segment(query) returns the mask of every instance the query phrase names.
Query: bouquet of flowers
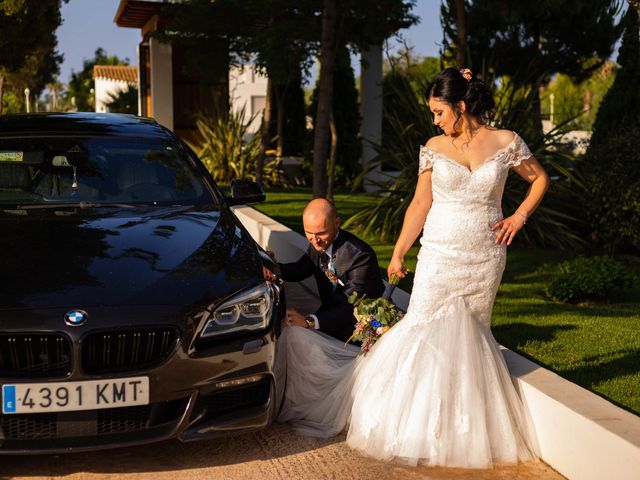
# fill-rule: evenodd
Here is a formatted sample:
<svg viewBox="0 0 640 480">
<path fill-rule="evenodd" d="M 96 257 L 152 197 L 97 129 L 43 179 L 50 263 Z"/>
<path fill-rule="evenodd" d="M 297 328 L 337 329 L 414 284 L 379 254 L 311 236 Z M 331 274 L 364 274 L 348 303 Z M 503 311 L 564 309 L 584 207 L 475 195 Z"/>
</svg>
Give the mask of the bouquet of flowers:
<svg viewBox="0 0 640 480">
<path fill-rule="evenodd" d="M 354 315 L 357 321 L 354 331 L 348 341 L 355 340 L 361 342 L 361 352 L 365 354 L 369 351 L 378 338 L 385 333 L 403 317 L 403 312 L 398 309 L 390 299 L 392 293 L 400 279 L 397 275 L 392 275 L 386 288 L 381 298 L 367 298 L 366 295 L 359 296 L 357 292 L 352 293 L 348 300 L 354 307 Z"/>
</svg>

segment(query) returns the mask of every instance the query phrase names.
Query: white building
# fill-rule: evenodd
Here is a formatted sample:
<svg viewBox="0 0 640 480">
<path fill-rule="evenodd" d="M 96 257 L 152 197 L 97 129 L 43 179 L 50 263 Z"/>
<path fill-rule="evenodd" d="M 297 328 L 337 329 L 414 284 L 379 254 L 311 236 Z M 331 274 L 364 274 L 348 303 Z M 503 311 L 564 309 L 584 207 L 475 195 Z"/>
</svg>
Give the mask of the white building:
<svg viewBox="0 0 640 480">
<path fill-rule="evenodd" d="M 96 65 L 93 70 L 93 74 L 95 94 L 95 112 L 104 113 L 108 112 L 107 104 L 111 102 L 113 96 L 117 96 L 119 93 L 128 91 L 129 87 L 138 87 L 138 67 L 134 66 L 124 66 Z"/>
<path fill-rule="evenodd" d="M 245 109 L 245 121 L 253 116 L 254 118 L 248 130 L 252 133 L 258 132 L 262 119 L 262 113 L 265 107 L 268 80 L 266 76 L 258 73 L 252 65 L 244 65 L 239 67 L 233 67 L 229 69 L 229 89 L 230 103 L 233 110 L 237 112 L 243 108 Z"/>
</svg>

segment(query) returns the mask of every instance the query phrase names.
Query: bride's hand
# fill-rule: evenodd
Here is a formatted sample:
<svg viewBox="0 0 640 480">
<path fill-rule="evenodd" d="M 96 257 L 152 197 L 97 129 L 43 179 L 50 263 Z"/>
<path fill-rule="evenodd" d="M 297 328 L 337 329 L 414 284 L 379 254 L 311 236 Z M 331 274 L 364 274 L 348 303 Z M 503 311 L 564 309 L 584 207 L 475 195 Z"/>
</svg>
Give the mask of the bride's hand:
<svg viewBox="0 0 640 480">
<path fill-rule="evenodd" d="M 523 227 L 525 222 L 523 217 L 517 214 L 511 216 L 501 220 L 492 226 L 491 230 L 494 231 L 498 230 L 495 241 L 498 244 L 504 244 L 511 245 L 512 241 L 515 236 Z"/>
<path fill-rule="evenodd" d="M 407 270 L 402 260 L 398 258 L 392 257 L 387 270 L 388 278 L 395 274 L 400 278 L 405 278 Z"/>
</svg>

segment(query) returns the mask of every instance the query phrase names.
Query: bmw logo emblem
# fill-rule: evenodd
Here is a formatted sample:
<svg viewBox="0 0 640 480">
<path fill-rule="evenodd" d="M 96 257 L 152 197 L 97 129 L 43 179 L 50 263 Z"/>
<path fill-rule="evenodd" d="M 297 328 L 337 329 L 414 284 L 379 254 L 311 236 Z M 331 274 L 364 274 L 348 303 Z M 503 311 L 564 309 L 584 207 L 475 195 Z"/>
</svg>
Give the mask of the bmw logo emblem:
<svg viewBox="0 0 640 480">
<path fill-rule="evenodd" d="M 88 315 L 85 311 L 81 310 L 71 310 L 65 314 L 64 319 L 67 324 L 71 326 L 78 326 L 83 324 L 88 320 Z"/>
</svg>

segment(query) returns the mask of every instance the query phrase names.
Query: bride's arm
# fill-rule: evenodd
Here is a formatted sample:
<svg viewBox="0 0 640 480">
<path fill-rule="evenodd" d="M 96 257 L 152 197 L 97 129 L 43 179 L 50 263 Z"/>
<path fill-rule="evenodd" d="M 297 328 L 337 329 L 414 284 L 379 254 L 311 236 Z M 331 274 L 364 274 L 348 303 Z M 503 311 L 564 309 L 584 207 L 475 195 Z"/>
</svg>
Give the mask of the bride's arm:
<svg viewBox="0 0 640 480">
<path fill-rule="evenodd" d="M 510 245 L 514 237 L 520 229 L 522 229 L 526 221 L 539 205 L 550 183 L 549 177 L 545 170 L 535 158 L 532 156 L 513 169 L 524 179 L 531 184 L 523 201 L 513 215 L 504 219 L 497 223 L 491 228 L 494 230 L 499 229 L 496 236 L 496 243 L 500 243 Z"/>
<path fill-rule="evenodd" d="M 432 201 L 432 189 L 431 180 L 432 170 L 428 169 L 419 175 L 415 192 L 413 198 L 406 211 L 401 232 L 395 245 L 392 257 L 387 272 L 389 276 L 395 274 L 402 278 L 406 275 L 403 269 L 404 265 L 404 257 L 415 241 L 422 230 L 428 213 L 431 207 Z"/>
</svg>

